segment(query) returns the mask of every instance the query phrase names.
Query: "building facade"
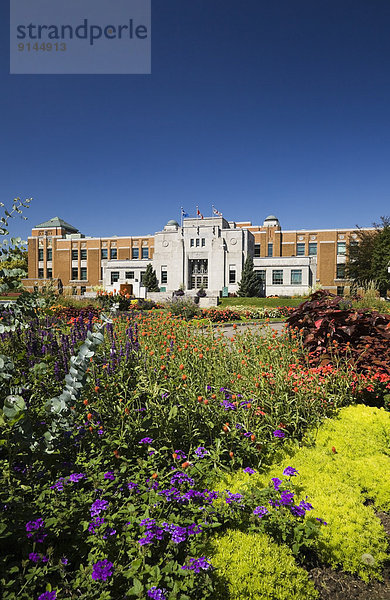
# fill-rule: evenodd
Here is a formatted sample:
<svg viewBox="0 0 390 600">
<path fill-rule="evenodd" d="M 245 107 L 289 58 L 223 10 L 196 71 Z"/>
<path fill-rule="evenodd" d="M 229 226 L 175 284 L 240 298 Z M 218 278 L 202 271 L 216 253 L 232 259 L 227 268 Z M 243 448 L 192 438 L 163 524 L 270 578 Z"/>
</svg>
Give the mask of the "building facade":
<svg viewBox="0 0 390 600">
<path fill-rule="evenodd" d="M 262 283 L 263 296 L 277 295 L 282 296 L 303 295 L 317 285 L 341 295 L 348 284 L 344 273 L 348 244 L 358 242 L 358 235 L 354 229 L 282 230 L 278 218 L 270 214 L 259 227 L 249 222 L 228 221 L 221 216 L 206 218 L 185 218 L 181 225 L 171 219 L 162 230 L 153 235 L 116 237 L 87 237 L 57 216 L 34 227 L 28 241 L 28 278 L 23 281 L 25 287 L 32 291 L 50 283 L 60 291 L 67 289 L 70 294 L 82 295 L 99 287 L 109 291 L 130 290 L 137 296 L 145 295 L 142 283 L 147 264 L 151 263 L 156 272 L 161 291 L 170 294 L 181 287 L 192 294 L 202 287 L 211 295 L 236 294 L 246 258 L 252 255 L 255 268 Z"/>
</svg>

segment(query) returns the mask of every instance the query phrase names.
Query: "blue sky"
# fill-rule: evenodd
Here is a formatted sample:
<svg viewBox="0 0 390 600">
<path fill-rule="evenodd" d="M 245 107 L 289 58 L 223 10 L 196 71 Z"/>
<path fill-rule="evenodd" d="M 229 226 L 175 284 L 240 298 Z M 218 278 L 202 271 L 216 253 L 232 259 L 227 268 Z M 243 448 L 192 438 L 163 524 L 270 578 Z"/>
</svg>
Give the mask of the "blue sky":
<svg viewBox="0 0 390 600">
<path fill-rule="evenodd" d="M 193 215 L 197 204 L 205 216 L 210 215 L 212 203 L 227 219 L 248 220 L 259 225 L 270 212 L 278 216 L 284 229 L 368 226 L 390 211 L 390 3 L 383 0 L 273 0 L 152 0 L 152 75 L 9 75 L 9 14 L 6 1 L 0 4 L 0 141 L 0 200 L 7 203 L 15 196 L 34 198 L 26 222 L 15 220 L 10 231 L 26 237 L 35 224 L 58 215 L 88 235 L 118 235 L 155 233 L 171 218 L 180 219 L 180 206 Z"/>
</svg>

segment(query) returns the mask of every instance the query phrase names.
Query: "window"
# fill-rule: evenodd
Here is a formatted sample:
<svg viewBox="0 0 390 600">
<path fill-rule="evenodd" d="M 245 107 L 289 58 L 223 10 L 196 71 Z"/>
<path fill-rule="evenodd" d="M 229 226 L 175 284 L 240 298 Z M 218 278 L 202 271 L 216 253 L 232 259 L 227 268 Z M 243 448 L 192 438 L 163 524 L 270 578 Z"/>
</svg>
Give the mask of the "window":
<svg viewBox="0 0 390 600">
<path fill-rule="evenodd" d="M 301 285 L 302 283 L 302 270 L 300 269 L 292 269 L 291 272 L 291 284 L 294 285 Z"/>
<path fill-rule="evenodd" d="M 77 295 L 77 288 L 78 287 L 74 286 L 72 288 L 72 295 Z"/>
<path fill-rule="evenodd" d="M 110 257 L 111 261 L 113 259 L 117 259 L 117 248 L 110 248 Z"/>
<path fill-rule="evenodd" d="M 145 271 L 142 271 L 140 274 L 140 281 L 142 285 L 144 282 L 145 275 Z"/>
<path fill-rule="evenodd" d="M 229 271 L 229 284 L 232 284 L 236 283 L 236 267 L 234 266 L 230 266 Z"/>
<path fill-rule="evenodd" d="M 100 272 L 100 280 L 103 281 L 104 274 L 103 269 L 103 267 L 101 267 Z"/>
<path fill-rule="evenodd" d="M 72 257 L 72 261 L 77 261 L 78 259 L 78 250 L 76 249 L 72 249 L 71 253 Z"/>
<path fill-rule="evenodd" d="M 162 266 L 161 269 L 161 284 L 167 284 L 167 266 Z"/>
<path fill-rule="evenodd" d="M 336 292 L 338 296 L 344 296 L 344 286 L 337 286 L 337 292 Z"/>
<path fill-rule="evenodd" d="M 47 268 L 47 277 L 48 279 L 52 279 L 52 268 Z"/>
<path fill-rule="evenodd" d="M 87 280 L 87 268 L 85 267 L 81 267 L 80 272 L 80 280 Z"/>
<path fill-rule="evenodd" d="M 74 280 L 78 280 L 78 268 L 76 267 L 72 267 L 72 272 L 71 279 Z"/>
<path fill-rule="evenodd" d="M 86 286 L 81 286 L 80 290 L 80 294 L 83 295 L 86 293 Z"/>
<path fill-rule="evenodd" d="M 108 249 L 106 248 L 102 248 L 101 251 L 101 258 L 102 260 L 106 260 L 108 257 Z"/>
<path fill-rule="evenodd" d="M 272 273 L 272 281 L 273 285 L 282 285 L 283 283 L 283 270 L 273 270 Z"/>
<path fill-rule="evenodd" d="M 119 278 L 119 271 L 111 271 L 111 284 L 118 282 Z"/>
<path fill-rule="evenodd" d="M 134 271 L 126 271 L 125 274 L 125 279 L 134 279 Z"/>
<path fill-rule="evenodd" d="M 346 242 L 337 242 L 337 255 L 345 256 L 346 254 Z"/>
<path fill-rule="evenodd" d="M 87 260 L 87 249 L 81 249 L 80 252 L 80 256 L 81 260 Z"/>
<path fill-rule="evenodd" d="M 255 244 L 254 247 L 254 257 L 260 257 L 260 252 L 261 248 L 260 244 Z"/>
<path fill-rule="evenodd" d="M 137 247 L 133 247 L 132 250 L 132 259 L 138 259 L 139 257 L 139 248 Z"/>
<path fill-rule="evenodd" d="M 267 251 L 267 255 L 268 257 L 272 257 L 273 255 L 273 243 L 268 243 Z"/>
<path fill-rule="evenodd" d="M 305 243 L 297 243 L 297 250 L 296 255 L 299 256 L 304 256 L 305 254 Z"/>
<path fill-rule="evenodd" d="M 317 243 L 315 242 L 309 242 L 309 256 L 316 256 L 317 254 Z"/>
<path fill-rule="evenodd" d="M 200 245 L 200 240 L 198 237 L 196 240 L 196 247 L 199 247 Z"/>
<path fill-rule="evenodd" d="M 336 269 L 336 278 L 339 279 L 344 279 L 345 277 L 345 264 L 337 264 Z"/>
<path fill-rule="evenodd" d="M 48 248 L 47 251 L 47 261 L 52 261 L 52 248 Z"/>
<path fill-rule="evenodd" d="M 264 270 L 260 270 L 256 271 L 258 277 L 261 283 L 264 284 L 266 283 L 266 271 Z"/>
<path fill-rule="evenodd" d="M 43 268 L 39 268 L 38 271 L 38 278 L 44 278 L 44 270 Z"/>
<path fill-rule="evenodd" d="M 40 248 L 38 251 L 38 259 L 39 261 L 43 261 L 44 259 L 44 252 L 43 248 Z"/>
<path fill-rule="evenodd" d="M 204 247 L 205 247 L 205 238 L 202 238 L 201 241 L 201 246 Z"/>
<path fill-rule="evenodd" d="M 194 239 L 190 239 L 190 247 L 194 247 Z"/>
<path fill-rule="evenodd" d="M 142 250 L 142 259 L 148 259 L 149 257 L 149 248 L 147 247 L 143 247 Z"/>
</svg>

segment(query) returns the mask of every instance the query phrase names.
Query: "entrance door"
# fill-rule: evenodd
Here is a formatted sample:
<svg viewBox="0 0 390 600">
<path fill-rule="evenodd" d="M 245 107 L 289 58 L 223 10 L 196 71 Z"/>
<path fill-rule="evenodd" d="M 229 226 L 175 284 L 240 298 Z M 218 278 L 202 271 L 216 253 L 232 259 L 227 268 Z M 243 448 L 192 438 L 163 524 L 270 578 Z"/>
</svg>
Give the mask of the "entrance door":
<svg viewBox="0 0 390 600">
<path fill-rule="evenodd" d="M 208 259 L 189 259 L 189 289 L 208 288 Z"/>
</svg>

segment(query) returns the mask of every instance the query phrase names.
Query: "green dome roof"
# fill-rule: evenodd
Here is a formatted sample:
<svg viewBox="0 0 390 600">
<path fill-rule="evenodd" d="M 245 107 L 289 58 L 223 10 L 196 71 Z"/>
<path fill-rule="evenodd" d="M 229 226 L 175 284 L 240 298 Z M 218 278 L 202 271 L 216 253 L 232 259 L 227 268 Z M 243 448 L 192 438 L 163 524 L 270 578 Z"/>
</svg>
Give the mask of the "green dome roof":
<svg viewBox="0 0 390 600">
<path fill-rule="evenodd" d="M 167 226 L 176 226 L 178 227 L 179 225 L 177 221 L 172 219 L 167 222 Z"/>
<path fill-rule="evenodd" d="M 269 221 L 274 220 L 278 221 L 278 218 L 277 217 L 273 215 L 268 215 L 270 216 L 266 217 L 265 221 Z"/>
</svg>

